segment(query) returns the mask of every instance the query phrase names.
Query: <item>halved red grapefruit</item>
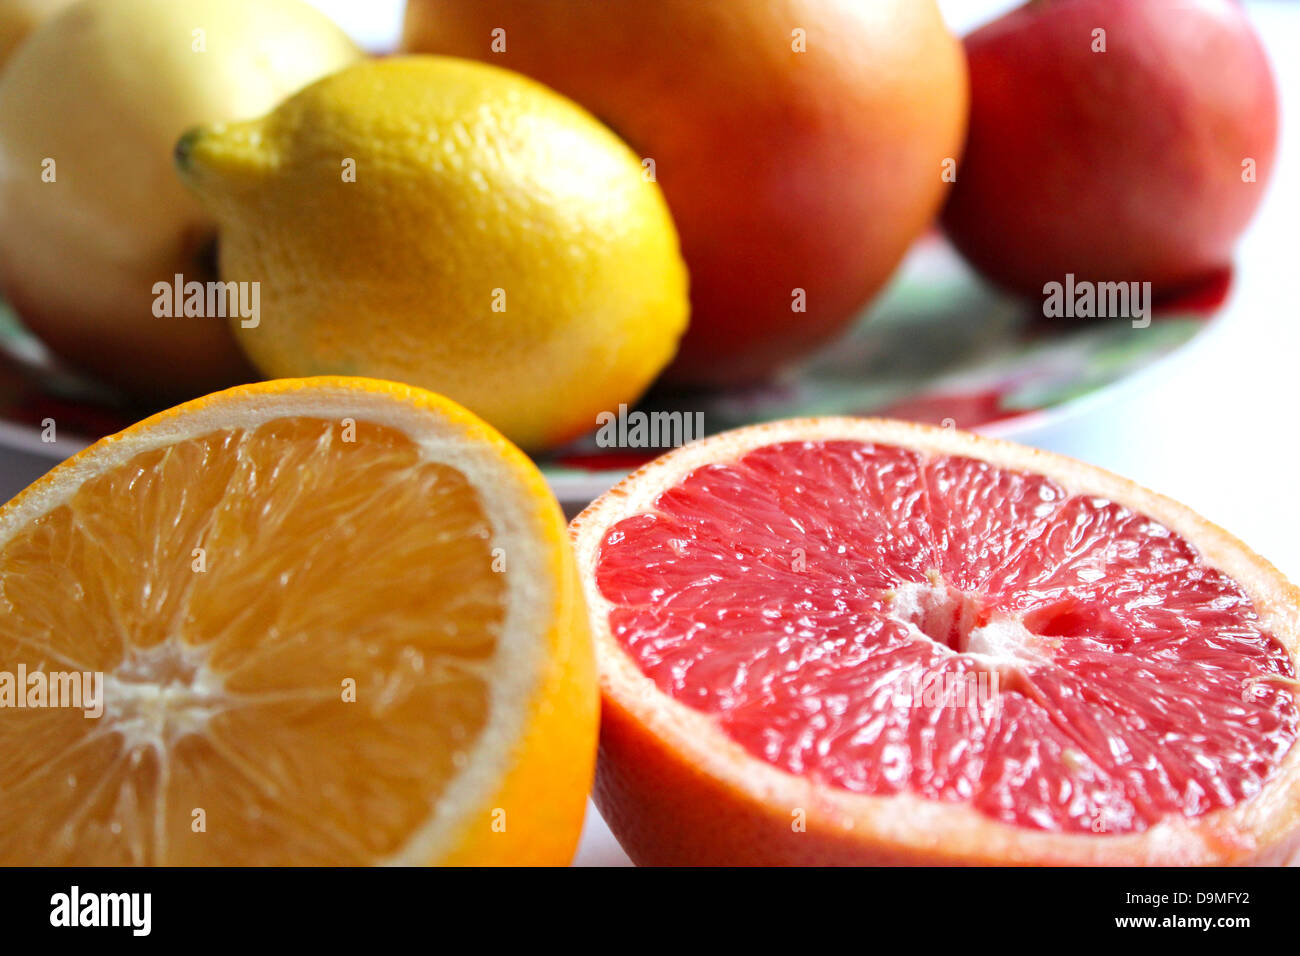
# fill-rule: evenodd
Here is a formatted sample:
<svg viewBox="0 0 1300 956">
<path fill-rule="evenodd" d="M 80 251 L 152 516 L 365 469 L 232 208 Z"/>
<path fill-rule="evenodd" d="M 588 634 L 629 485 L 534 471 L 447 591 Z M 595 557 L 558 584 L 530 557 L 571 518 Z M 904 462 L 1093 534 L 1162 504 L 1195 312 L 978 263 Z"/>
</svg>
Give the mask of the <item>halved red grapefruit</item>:
<svg viewBox="0 0 1300 956">
<path fill-rule="evenodd" d="M 1062 457 L 957 431 L 880 420 L 820 419 L 758 425 L 688 445 L 644 467 L 590 506 L 571 526 L 594 619 L 604 703 L 595 801 L 633 861 L 652 864 L 1200 864 L 1293 862 L 1300 854 L 1300 713 L 1296 703 L 1300 592 L 1243 544 L 1183 506 L 1114 475 Z"/>
</svg>

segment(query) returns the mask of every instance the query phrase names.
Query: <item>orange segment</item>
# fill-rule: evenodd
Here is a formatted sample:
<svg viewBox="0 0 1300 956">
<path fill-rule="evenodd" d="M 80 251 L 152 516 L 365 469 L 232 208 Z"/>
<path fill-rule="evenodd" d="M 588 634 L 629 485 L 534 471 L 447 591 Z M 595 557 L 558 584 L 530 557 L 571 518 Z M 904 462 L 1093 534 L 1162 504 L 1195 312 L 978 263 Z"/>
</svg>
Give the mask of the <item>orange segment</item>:
<svg viewBox="0 0 1300 956">
<path fill-rule="evenodd" d="M 467 413 L 429 393 L 363 380 L 316 379 L 246 387 L 191 403 L 99 444 L 53 474 L 0 512 L 0 672 L 104 672 L 103 716 L 93 720 L 70 708 L 0 709 L 0 861 L 17 863 L 354 864 L 400 859 L 434 860 L 480 840 L 528 851 L 518 862 L 566 862 L 577 839 L 594 750 L 595 706 L 589 644 L 558 508 L 527 459 Z M 530 722 L 557 708 L 561 717 L 554 746 L 557 807 L 491 806 L 515 772 L 536 773 L 545 761 L 526 752 Z M 532 820 L 552 830 L 540 839 L 527 833 Z"/>
</svg>

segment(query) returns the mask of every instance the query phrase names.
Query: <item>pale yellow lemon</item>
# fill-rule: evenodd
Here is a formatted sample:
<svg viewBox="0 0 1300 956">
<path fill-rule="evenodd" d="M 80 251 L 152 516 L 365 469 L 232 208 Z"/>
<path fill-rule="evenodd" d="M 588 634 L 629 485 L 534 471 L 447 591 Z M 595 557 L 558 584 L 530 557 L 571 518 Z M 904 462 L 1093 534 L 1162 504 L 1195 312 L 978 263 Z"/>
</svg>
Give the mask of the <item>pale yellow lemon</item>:
<svg viewBox="0 0 1300 956">
<path fill-rule="evenodd" d="M 68 6 L 74 0 L 0 0 L 0 67 L 6 61 L 31 30 L 42 21 L 64 7 Z"/>
<path fill-rule="evenodd" d="M 174 176 L 170 157 L 176 138 L 194 123 L 259 115 L 310 81 L 354 61 L 361 53 L 333 23 L 301 0 L 82 0 L 46 21 L 31 34 L 0 75 L 0 286 L 27 324 L 62 358 L 96 375 L 149 398 L 194 396 L 249 372 L 222 318 L 155 316 L 156 284 L 180 274 L 193 281 L 211 280 L 212 221 Z"/>
</svg>

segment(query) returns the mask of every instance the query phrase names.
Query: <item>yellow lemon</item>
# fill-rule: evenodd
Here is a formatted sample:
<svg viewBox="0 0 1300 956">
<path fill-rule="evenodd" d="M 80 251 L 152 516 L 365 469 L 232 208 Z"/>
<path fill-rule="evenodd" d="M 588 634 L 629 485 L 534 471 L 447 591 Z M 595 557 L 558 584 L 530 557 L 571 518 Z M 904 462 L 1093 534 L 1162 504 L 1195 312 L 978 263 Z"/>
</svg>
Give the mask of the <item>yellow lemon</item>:
<svg viewBox="0 0 1300 956">
<path fill-rule="evenodd" d="M 180 405 L 91 446 L 0 509 L 0 673 L 26 673 L 27 706 L 0 710 L 0 865 L 489 863 L 561 865 L 570 862 L 579 837 L 596 754 L 598 699 L 589 626 L 561 511 L 534 464 L 484 423 L 441 396 L 393 383 L 351 378 L 317 378 L 246 385 Z"/>
<path fill-rule="evenodd" d="M 25 322 L 60 356 L 83 369 L 152 400 L 195 395 L 250 373 L 222 317 L 158 315 L 157 283 L 213 280 L 210 247 L 216 226 L 174 176 L 171 157 L 176 138 L 195 123 L 257 116 L 311 81 L 361 56 L 337 26 L 301 0 L 82 0 L 42 23 L 23 43 L 0 75 L 0 285 Z"/>
<path fill-rule="evenodd" d="M 267 376 L 355 374 L 398 380 L 436 390 L 467 406 L 524 448 L 540 449 L 593 428 L 599 413 L 635 399 L 671 358 L 688 317 L 687 279 L 675 229 L 652 169 L 591 115 L 547 88 L 512 72 L 459 59 L 417 56 L 360 63 L 311 85 L 260 120 L 207 126 L 189 133 L 177 147 L 177 166 L 220 223 L 220 269 L 224 281 L 259 284 L 260 316 L 231 319 L 242 347 Z"/>
</svg>

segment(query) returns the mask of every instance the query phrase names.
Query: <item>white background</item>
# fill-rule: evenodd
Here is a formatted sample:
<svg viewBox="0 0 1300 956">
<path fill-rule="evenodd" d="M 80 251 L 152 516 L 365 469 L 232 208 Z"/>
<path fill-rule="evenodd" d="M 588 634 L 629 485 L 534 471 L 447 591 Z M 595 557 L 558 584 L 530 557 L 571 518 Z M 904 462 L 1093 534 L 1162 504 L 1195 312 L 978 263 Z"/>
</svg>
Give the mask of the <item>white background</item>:
<svg viewBox="0 0 1300 956">
<path fill-rule="evenodd" d="M 1283 96 L 1283 139 L 1279 162 L 1265 206 L 1242 243 L 1236 296 L 1229 316 L 1186 351 L 1114 392 L 1062 425 L 1042 430 L 1028 437 L 1032 443 L 1096 463 L 1177 498 L 1239 536 L 1295 580 L 1300 580 L 1300 484 L 1297 480 L 1297 415 L 1300 411 L 1300 310 L 1297 306 L 1300 190 L 1300 7 L 1283 2 L 1261 2 L 1248 5 L 1271 51 Z M 400 23 L 401 0 L 312 0 L 371 47 L 391 44 Z M 627 863 L 593 808 L 578 860 L 582 864 Z M 0 451 L 0 491 L 10 495 L 35 479 L 47 465 L 37 457 Z M 1000 0 L 939 0 L 952 25 L 960 32 L 1015 4 Z"/>
</svg>

